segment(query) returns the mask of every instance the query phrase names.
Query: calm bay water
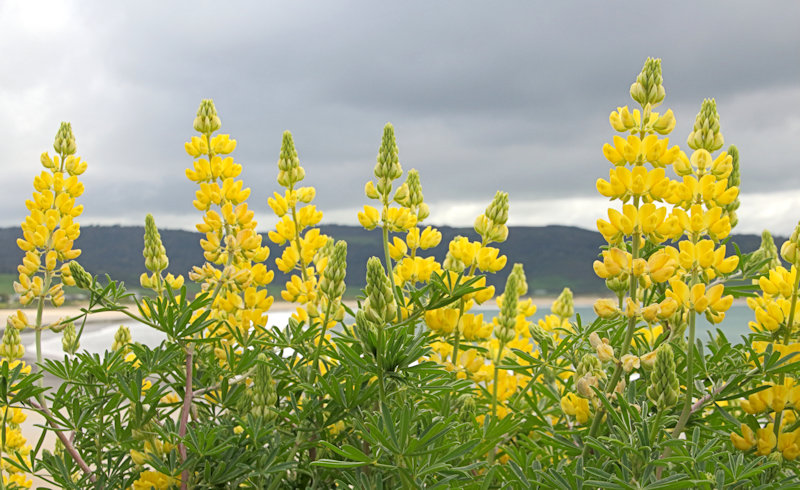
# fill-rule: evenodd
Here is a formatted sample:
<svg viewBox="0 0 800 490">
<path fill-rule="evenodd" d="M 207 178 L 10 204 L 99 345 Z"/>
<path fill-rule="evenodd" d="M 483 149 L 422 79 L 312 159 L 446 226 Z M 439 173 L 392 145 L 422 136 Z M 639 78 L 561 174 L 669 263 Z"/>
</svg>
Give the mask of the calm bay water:
<svg viewBox="0 0 800 490">
<path fill-rule="evenodd" d="M 741 342 L 741 337 L 751 333 L 747 323 L 754 320 L 754 312 L 744 304 L 734 304 L 726 314 L 726 318 L 722 323 L 712 326 L 706 319 L 704 315 L 698 315 L 696 325 L 696 334 L 697 338 L 705 341 L 709 338 L 707 333 L 716 331 L 719 328 L 732 343 L 737 343 Z M 576 314 L 580 315 L 583 324 L 588 324 L 594 321 L 596 316 L 591 306 L 575 307 Z M 542 318 L 548 314 L 550 314 L 549 305 L 538 305 L 538 310 L 533 319 L 535 321 Z M 500 310 L 487 308 L 488 309 L 479 309 L 486 319 L 498 314 Z"/>
<path fill-rule="evenodd" d="M 721 329 L 732 343 L 741 342 L 741 336 L 749 334 L 748 322 L 753 320 L 754 316 L 753 312 L 745 304 L 734 304 L 726 314 L 726 318 L 721 324 L 712 327 L 702 315 L 698 317 L 697 326 L 697 338 L 704 340 L 708 339 L 707 332 L 713 332 L 717 328 Z M 110 347 L 119 323 L 98 325 L 85 331 L 81 339 L 81 348 L 96 353 L 101 353 Z M 123 322 L 131 328 L 133 340 L 153 347 L 166 338 L 162 333 L 143 325 L 133 325 L 129 322 Z M 46 357 L 59 359 L 63 357 L 60 335 L 54 335 L 43 342 L 43 350 Z M 591 306 L 575 307 L 576 314 L 580 314 L 583 324 L 591 323 L 596 317 Z M 270 323 L 274 325 L 285 324 L 290 314 L 289 312 L 275 312 L 270 315 Z M 538 312 L 533 316 L 535 321 L 549 314 L 549 305 L 538 305 Z M 478 308 L 476 312 L 483 313 L 486 320 L 498 314 L 500 310 L 488 308 Z M 27 347 L 31 353 L 35 351 L 32 345 Z"/>
</svg>

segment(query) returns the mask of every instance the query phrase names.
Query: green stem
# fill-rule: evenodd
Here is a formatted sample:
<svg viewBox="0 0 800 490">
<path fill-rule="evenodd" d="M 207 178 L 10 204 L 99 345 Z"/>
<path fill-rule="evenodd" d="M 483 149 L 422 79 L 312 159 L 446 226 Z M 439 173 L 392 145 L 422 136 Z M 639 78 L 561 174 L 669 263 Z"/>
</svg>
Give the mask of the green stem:
<svg viewBox="0 0 800 490">
<path fill-rule="evenodd" d="M 382 350 L 383 346 L 383 330 L 384 326 L 382 325 L 378 330 L 378 338 L 376 356 L 378 371 L 379 396 L 381 407 L 386 407 L 386 398 L 384 380 L 384 374 Z"/>
<path fill-rule="evenodd" d="M 791 340 L 791 333 L 795 315 L 795 309 L 798 297 L 798 279 L 800 279 L 800 275 L 799 273 L 793 285 L 789 315 L 786 326 L 786 331 L 783 342 L 785 346 L 788 346 Z M 783 409 L 775 414 L 774 431 L 777 440 L 780 434 Z M 780 373 L 778 386 L 783 386 L 785 382 L 785 373 Z"/>
<path fill-rule="evenodd" d="M 694 355 L 695 333 L 695 326 L 696 312 L 691 309 L 689 323 L 689 333 L 687 359 L 686 393 L 683 408 L 677 423 L 672 433 L 672 439 L 678 438 L 683 431 L 691 413 L 694 387 Z"/>
<path fill-rule="evenodd" d="M 499 370 L 498 366 L 500 363 L 502 358 L 502 354 L 505 344 L 504 342 L 500 342 L 498 346 L 498 352 L 494 367 L 492 399 L 492 405 L 491 422 L 495 422 L 497 415 L 497 397 L 499 374 Z M 489 465 L 493 464 L 497 450 L 497 445 L 495 445 L 490 452 L 488 461 Z"/>
<path fill-rule="evenodd" d="M 391 258 L 389 251 L 388 237 L 388 224 L 386 220 L 384 220 L 382 230 L 382 235 L 387 274 L 390 280 L 392 290 L 398 309 L 398 318 L 402 318 L 402 311 L 403 305 L 396 289 Z M 387 215 L 385 211 L 383 215 Z"/>
<path fill-rule="evenodd" d="M 625 337 L 620 350 L 619 359 L 625 356 L 630 349 L 636 325 L 636 316 L 634 315 L 629 319 Z M 606 394 L 610 393 L 614 390 L 620 379 L 623 371 L 623 367 L 621 362 L 617 362 L 615 369 L 604 390 Z M 596 437 L 602 419 L 604 418 L 605 410 L 601 408 L 596 413 L 589 432 L 589 437 Z M 637 259 L 639 254 L 640 238 L 638 231 L 634 231 L 632 239 L 632 256 L 633 260 Z M 638 283 L 637 279 L 631 275 L 630 278 L 630 287 L 629 294 L 632 299 L 636 298 Z M 590 447 L 585 445 L 582 453 L 584 460 L 588 455 Z M 635 203 L 638 208 L 638 201 Z"/>
<path fill-rule="evenodd" d="M 693 308 L 689 313 L 689 333 L 687 359 L 686 393 L 683 408 L 676 425 L 671 435 L 674 439 L 678 438 L 684 429 L 692 410 L 692 402 L 694 387 L 694 358 L 695 332 L 696 312 Z M 692 275 L 689 286 L 690 290 L 698 281 L 698 272 L 696 266 L 692 268 Z M 698 239 L 694 236 L 691 241 L 696 244 Z"/>
<path fill-rule="evenodd" d="M 313 361 L 313 365 L 315 370 L 314 373 L 317 374 L 319 373 L 319 359 L 325 337 L 327 326 L 329 319 L 333 303 L 332 301 L 328 300 L 328 305 L 325 314 L 323 318 L 323 322 L 319 341 L 314 353 Z"/>
</svg>

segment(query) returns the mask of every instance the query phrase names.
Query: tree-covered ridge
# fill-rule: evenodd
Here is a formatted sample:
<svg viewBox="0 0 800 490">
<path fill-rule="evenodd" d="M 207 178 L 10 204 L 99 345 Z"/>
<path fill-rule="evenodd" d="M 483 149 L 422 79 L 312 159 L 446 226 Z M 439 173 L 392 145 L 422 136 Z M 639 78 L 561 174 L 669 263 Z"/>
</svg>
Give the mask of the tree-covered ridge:
<svg viewBox="0 0 800 490">
<path fill-rule="evenodd" d="M 534 227 L 509 227 L 508 241 L 497 245 L 502 253 L 513 257 L 529 271 L 530 294 L 558 293 L 563 287 L 569 287 L 576 293 L 595 293 L 604 291 L 604 282 L 595 275 L 591 266 L 604 242 L 601 233 L 570 226 L 556 226 Z M 82 249 L 81 262 L 87 270 L 95 274 L 108 274 L 133 286 L 138 285 L 140 275 L 146 271 L 142 254 L 144 227 L 116 226 L 83 226 L 75 247 Z M 365 277 L 367 258 L 382 253 L 380 237 L 358 226 L 321 225 L 321 232 L 338 240 L 345 240 L 348 244 L 348 265 L 347 276 L 354 284 Z M 181 230 L 160 230 L 164 245 L 169 254 L 168 272 L 180 274 L 203 262 L 202 249 L 199 244 L 199 233 Z M 20 228 L 0 228 L 0 273 L 15 274 L 22 255 L 15 243 L 21 234 Z M 470 236 L 473 232 L 471 228 L 457 228 L 444 226 L 439 228 L 442 234 L 441 244 L 431 249 L 437 260 L 444 260 L 447 244 L 457 235 Z M 738 245 L 743 253 L 753 252 L 760 246 L 760 237 L 755 235 L 734 235 L 730 241 Z M 489 283 L 497 286 L 505 283 L 509 269 L 488 276 Z M 273 267 L 275 258 L 280 256 L 279 249 L 275 244 L 269 243 L 271 250 L 268 266 Z M 283 284 L 286 278 L 275 268 L 276 279 L 273 284 Z"/>
</svg>

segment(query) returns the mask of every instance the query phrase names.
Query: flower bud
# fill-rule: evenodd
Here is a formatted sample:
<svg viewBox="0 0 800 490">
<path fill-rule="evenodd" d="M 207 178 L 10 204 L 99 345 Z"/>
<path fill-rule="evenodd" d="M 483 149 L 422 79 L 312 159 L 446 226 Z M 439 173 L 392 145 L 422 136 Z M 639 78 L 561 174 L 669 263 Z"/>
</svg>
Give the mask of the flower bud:
<svg viewBox="0 0 800 490">
<path fill-rule="evenodd" d="M 658 117 L 653 125 L 653 129 L 658 133 L 664 135 L 669 134 L 674 128 L 676 124 L 676 121 L 672 110 L 671 109 Z"/>
<path fill-rule="evenodd" d="M 366 300 L 363 308 L 367 319 L 382 328 L 385 324 L 395 320 L 397 313 L 397 308 L 395 303 L 390 281 L 379 258 L 375 257 L 371 257 L 367 262 L 366 283 L 365 294 L 366 292 Z"/>
<path fill-rule="evenodd" d="M 92 285 L 93 279 L 91 275 L 76 261 L 69 262 L 69 267 L 70 273 L 75 283 L 75 286 L 81 289 L 90 289 Z"/>
<path fill-rule="evenodd" d="M 126 352 L 128 349 L 128 345 L 132 339 L 130 331 L 128 327 L 121 325 L 115 334 L 113 343 L 112 344 L 112 351 L 121 351 Z"/>
<path fill-rule="evenodd" d="M 80 346 L 80 345 L 75 326 L 73 322 L 68 322 L 65 326 L 63 333 L 62 340 L 63 351 L 73 356 Z"/>
<path fill-rule="evenodd" d="M 576 380 L 587 374 L 590 374 L 599 378 L 605 379 L 607 377 L 605 372 L 602 367 L 602 364 L 598 357 L 590 353 L 586 353 L 576 367 L 575 378 Z"/>
<path fill-rule="evenodd" d="M 798 250 L 798 241 L 800 241 L 800 223 L 799 223 L 788 240 L 784 242 L 781 248 L 781 256 L 788 262 L 793 265 L 800 266 L 800 254 Z"/>
<path fill-rule="evenodd" d="M 324 270 L 319 286 L 320 290 L 327 298 L 330 304 L 340 300 L 345 291 L 345 287 L 347 244 L 345 241 L 338 241 L 335 246 L 331 256 Z"/>
<path fill-rule="evenodd" d="M 540 349 L 552 350 L 554 342 L 552 337 L 540 326 L 538 324 L 530 323 L 529 327 L 529 331 L 533 340 L 540 346 Z"/>
<path fill-rule="evenodd" d="M 194 121 L 193 126 L 195 130 L 201 133 L 208 134 L 218 130 L 221 126 L 221 121 L 218 116 L 212 99 L 203 99 L 197 112 L 197 115 Z"/>
<path fill-rule="evenodd" d="M 615 301 L 610 299 L 598 299 L 594 304 L 594 312 L 600 317 L 606 319 L 612 319 L 616 317 L 621 313 Z"/>
<path fill-rule="evenodd" d="M 401 205 L 405 207 L 410 207 L 409 196 L 409 189 L 407 183 L 403 183 L 395 192 L 394 201 Z"/>
<path fill-rule="evenodd" d="M 521 290 L 525 280 L 524 273 L 521 264 L 515 264 L 507 279 L 497 323 L 495 327 L 495 335 L 502 345 L 507 343 L 513 339 L 516 333 L 515 328 L 518 302 Z"/>
<path fill-rule="evenodd" d="M 167 268 L 169 262 L 159 233 L 151 214 L 147 214 L 145 222 L 144 247 L 143 253 L 146 268 L 158 275 Z"/>
<path fill-rule="evenodd" d="M 264 353 L 260 353 L 257 358 L 256 363 L 256 370 L 253 378 L 252 395 L 252 406 L 250 412 L 253 416 L 257 417 L 265 421 L 271 421 L 277 416 L 276 412 L 272 410 L 277 401 L 277 395 L 274 382 L 271 375 L 267 357 Z"/>
<path fill-rule="evenodd" d="M 767 260 L 759 270 L 760 273 L 767 274 L 769 270 L 779 267 L 781 264 L 778 254 L 778 250 L 770 233 L 768 230 L 764 230 L 761 235 L 762 239 L 760 247 L 754 253 L 753 251 L 752 259 L 757 262 Z"/>
<path fill-rule="evenodd" d="M 630 92 L 631 97 L 643 106 L 650 104 L 654 106 L 660 103 L 665 98 L 665 92 L 662 84 L 661 59 L 648 58 L 635 82 L 631 85 Z"/>
<path fill-rule="evenodd" d="M 76 145 L 70 122 L 62 122 L 55 138 L 54 145 L 54 150 L 63 157 L 74 154 L 76 150 Z"/>
<path fill-rule="evenodd" d="M 7 326 L 2 339 L 2 344 L 0 344 L 0 356 L 4 357 L 10 362 L 23 357 L 25 350 L 21 342 L 21 338 L 18 329 L 12 326 Z"/>
<path fill-rule="evenodd" d="M 701 109 L 696 118 L 692 131 L 687 139 L 687 143 L 689 147 L 695 150 L 700 149 L 704 149 L 710 152 L 716 151 L 722 147 L 724 143 L 724 139 L 720 130 L 719 116 L 717 112 L 716 103 L 714 99 L 705 99 L 702 104 Z"/>
<path fill-rule="evenodd" d="M 378 338 L 377 331 L 379 327 L 369 320 L 363 309 L 356 312 L 356 320 L 355 333 L 365 352 L 376 355 L 377 351 L 377 342 Z"/>
<path fill-rule="evenodd" d="M 553 303 L 551 307 L 551 312 L 565 319 L 572 317 L 574 314 L 574 304 L 572 291 L 568 288 L 564 288 L 562 292 L 559 296 Z"/>
<path fill-rule="evenodd" d="M 391 185 L 390 181 L 397 179 L 402 175 L 402 168 L 399 162 L 399 151 L 396 143 L 394 129 L 392 123 L 387 123 L 384 128 L 382 141 L 377 159 L 377 163 L 374 169 L 374 175 L 379 179 L 386 179 L 389 183 L 388 189 L 384 188 L 383 194 L 384 198 L 388 197 L 388 193 L 391 189 Z"/>
<path fill-rule="evenodd" d="M 300 165 L 298 156 L 290 131 L 284 131 L 282 138 L 280 153 L 278 164 L 279 171 L 277 180 L 280 185 L 286 188 L 291 188 L 297 183 L 304 179 L 305 171 Z"/>
<path fill-rule="evenodd" d="M 592 388 L 599 388 L 599 383 L 597 377 L 591 375 L 591 374 L 587 374 L 577 379 L 575 384 L 577 393 L 585 398 L 591 398 L 595 396 L 595 394 Z"/>
<path fill-rule="evenodd" d="M 379 195 L 372 180 L 371 180 L 366 183 L 365 188 L 365 193 L 368 198 L 373 199 L 378 199 Z"/>
<path fill-rule="evenodd" d="M 650 386 L 645 390 L 649 400 L 657 407 L 659 411 L 664 411 L 673 407 L 677 402 L 680 389 L 680 384 L 675 369 L 674 354 L 672 348 L 669 344 L 665 343 L 660 346 L 655 352 L 655 359 L 650 377 Z"/>
<path fill-rule="evenodd" d="M 426 203 L 422 202 L 419 206 L 417 214 L 418 222 L 423 220 L 430 216 L 430 211 L 429 207 Z"/>
<path fill-rule="evenodd" d="M 613 347 L 610 346 L 605 338 L 602 343 L 597 346 L 596 350 L 598 358 L 601 362 L 605 362 L 610 361 L 615 359 Z"/>
</svg>

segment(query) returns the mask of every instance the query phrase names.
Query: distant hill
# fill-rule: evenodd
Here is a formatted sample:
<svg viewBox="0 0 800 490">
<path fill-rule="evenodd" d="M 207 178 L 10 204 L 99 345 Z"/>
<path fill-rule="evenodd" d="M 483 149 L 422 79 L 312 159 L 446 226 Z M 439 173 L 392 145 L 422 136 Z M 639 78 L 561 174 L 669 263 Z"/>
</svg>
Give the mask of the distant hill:
<svg viewBox="0 0 800 490">
<path fill-rule="evenodd" d="M 598 232 L 568 226 L 548 226 L 544 227 L 510 227 L 509 240 L 497 246 L 509 257 L 509 264 L 516 262 L 524 264 L 531 292 L 537 294 L 557 293 L 564 287 L 569 287 L 576 293 L 593 293 L 604 291 L 604 282 L 593 273 L 592 265 L 605 241 Z M 131 285 L 138 285 L 138 276 L 145 271 L 142 253 L 144 227 L 116 226 L 83 226 L 75 246 L 83 251 L 78 261 L 93 274 L 108 274 Z M 326 225 L 320 228 L 323 233 L 348 242 L 348 262 L 347 285 L 359 287 L 364 284 L 366 259 L 373 255 L 383 257 L 380 231 L 368 231 L 356 226 Z M 199 233 L 179 230 L 159 230 L 170 260 L 169 272 L 186 275 L 192 266 L 202 264 L 203 260 Z M 0 228 L 0 274 L 15 273 L 23 255 L 16 245 L 16 239 L 21 236 L 20 228 Z M 471 228 L 445 227 L 439 228 L 443 236 L 442 243 L 430 252 L 440 260 L 444 258 L 448 242 L 457 235 L 477 237 Z M 732 239 L 744 253 L 758 249 L 761 237 L 755 235 L 736 235 Z M 280 253 L 280 248 L 270 242 L 264 232 L 264 241 L 272 248 L 268 266 L 277 272 L 275 284 L 282 286 L 285 279 L 274 266 L 274 260 Z M 507 265 L 506 270 L 489 277 L 489 283 L 502 286 L 511 267 Z M 776 243 L 783 241 L 776 238 Z"/>
</svg>

